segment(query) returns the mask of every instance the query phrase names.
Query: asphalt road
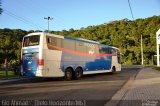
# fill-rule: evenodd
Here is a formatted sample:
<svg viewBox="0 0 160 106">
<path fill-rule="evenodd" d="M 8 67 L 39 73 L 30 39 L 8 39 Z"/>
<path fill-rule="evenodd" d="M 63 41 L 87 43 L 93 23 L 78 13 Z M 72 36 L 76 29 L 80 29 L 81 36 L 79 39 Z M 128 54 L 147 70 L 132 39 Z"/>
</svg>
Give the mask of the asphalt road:
<svg viewBox="0 0 160 106">
<path fill-rule="evenodd" d="M 32 101 L 32 104 L 39 106 L 42 104 L 45 105 L 44 103 L 47 102 L 48 104 L 48 101 L 42 101 L 45 100 L 53 100 L 51 101 L 58 100 L 72 100 L 80 105 L 95 106 L 102 106 L 108 102 L 111 98 L 125 83 L 131 76 L 135 76 L 139 72 L 140 68 L 123 68 L 121 72 L 115 73 L 114 74 L 108 73 L 104 74 L 88 75 L 79 80 L 68 81 L 64 81 L 61 79 L 51 79 L 47 80 L 43 78 L 31 78 L 18 81 L 6 84 L 1 84 L 0 87 L 0 96 L 1 104 L 2 102 L 7 104 L 7 100 L 34 100 L 34 104 Z"/>
</svg>

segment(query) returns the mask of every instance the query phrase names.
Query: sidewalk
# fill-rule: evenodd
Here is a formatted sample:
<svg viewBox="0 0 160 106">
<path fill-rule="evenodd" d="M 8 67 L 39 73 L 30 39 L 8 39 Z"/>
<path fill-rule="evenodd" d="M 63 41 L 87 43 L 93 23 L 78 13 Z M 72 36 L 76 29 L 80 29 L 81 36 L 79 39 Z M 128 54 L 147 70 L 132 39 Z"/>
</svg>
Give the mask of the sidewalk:
<svg viewBox="0 0 160 106">
<path fill-rule="evenodd" d="M 147 68 L 142 68 L 138 74 L 136 75 L 138 76 L 133 75 L 119 91 L 112 97 L 110 101 L 105 104 L 105 106 L 160 106 L 160 71 L 158 71 L 151 68 L 153 67 L 145 67 Z"/>
<path fill-rule="evenodd" d="M 151 68 L 145 68 L 141 70 L 135 79 L 127 93 L 124 95 L 118 106 L 160 106 L 160 71 L 155 70 L 150 67 Z"/>
</svg>

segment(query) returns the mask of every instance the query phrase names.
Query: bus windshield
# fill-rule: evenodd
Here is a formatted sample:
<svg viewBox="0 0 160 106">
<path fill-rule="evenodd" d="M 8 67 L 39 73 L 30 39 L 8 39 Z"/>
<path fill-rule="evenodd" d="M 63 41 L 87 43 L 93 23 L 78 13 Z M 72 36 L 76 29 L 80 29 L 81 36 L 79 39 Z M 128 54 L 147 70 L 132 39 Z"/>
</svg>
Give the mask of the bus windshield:
<svg viewBox="0 0 160 106">
<path fill-rule="evenodd" d="M 23 46 L 23 47 L 34 46 L 39 45 L 40 35 L 34 35 L 32 36 L 24 37 Z"/>
</svg>

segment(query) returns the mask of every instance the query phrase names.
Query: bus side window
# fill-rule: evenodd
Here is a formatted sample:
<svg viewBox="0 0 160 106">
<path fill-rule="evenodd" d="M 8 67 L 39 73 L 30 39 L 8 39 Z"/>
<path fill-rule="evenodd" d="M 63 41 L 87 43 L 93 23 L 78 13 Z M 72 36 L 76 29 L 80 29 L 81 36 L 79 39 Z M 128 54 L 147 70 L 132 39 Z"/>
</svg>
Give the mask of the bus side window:
<svg viewBox="0 0 160 106">
<path fill-rule="evenodd" d="M 76 51 L 81 52 L 85 52 L 86 53 L 87 52 L 87 48 L 84 44 L 83 42 L 76 42 Z"/>
<path fill-rule="evenodd" d="M 106 48 L 106 54 L 111 54 L 111 50 L 108 46 L 108 48 Z"/>
<path fill-rule="evenodd" d="M 121 58 L 120 51 L 117 50 L 117 59 L 119 64 L 121 64 Z"/>
<path fill-rule="evenodd" d="M 59 38 L 53 37 L 49 37 L 49 35 L 46 39 L 47 41 L 47 45 L 51 45 L 61 47 L 61 39 Z M 47 47 L 52 50 L 57 50 L 53 47 L 49 46 Z"/>
<path fill-rule="evenodd" d="M 47 43 L 51 43 L 51 38 L 48 37 L 47 42 Z"/>
<path fill-rule="evenodd" d="M 107 48 L 105 47 L 100 47 L 99 52 L 101 54 L 107 54 Z"/>
<path fill-rule="evenodd" d="M 100 46 L 99 48 L 99 52 L 100 54 L 104 54 L 103 49 L 104 48 Z"/>
<path fill-rule="evenodd" d="M 112 55 L 115 56 L 116 56 L 116 50 L 112 48 L 111 51 Z"/>
<path fill-rule="evenodd" d="M 63 48 L 71 50 L 75 50 L 76 43 L 75 45 L 76 42 L 73 40 L 64 39 L 63 42 Z"/>
<path fill-rule="evenodd" d="M 51 45 L 56 45 L 56 41 L 57 42 L 55 37 L 49 37 L 48 42 L 49 43 L 53 44 Z"/>
<path fill-rule="evenodd" d="M 61 47 L 62 47 L 62 39 L 60 38 L 56 38 L 56 46 Z"/>
</svg>

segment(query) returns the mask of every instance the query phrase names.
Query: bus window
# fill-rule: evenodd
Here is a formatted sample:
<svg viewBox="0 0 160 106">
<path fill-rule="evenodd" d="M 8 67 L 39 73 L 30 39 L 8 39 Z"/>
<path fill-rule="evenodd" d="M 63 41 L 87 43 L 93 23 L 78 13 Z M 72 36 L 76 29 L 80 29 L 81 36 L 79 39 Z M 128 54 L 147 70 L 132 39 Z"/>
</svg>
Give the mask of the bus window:
<svg viewBox="0 0 160 106">
<path fill-rule="evenodd" d="M 119 64 L 121 64 L 121 57 L 120 52 L 121 51 L 117 50 L 117 59 Z"/>
<path fill-rule="evenodd" d="M 51 43 L 51 41 L 52 39 L 48 37 L 47 39 L 47 43 Z"/>
<path fill-rule="evenodd" d="M 112 48 L 111 51 L 112 55 L 115 56 L 116 56 L 116 50 Z"/>
<path fill-rule="evenodd" d="M 52 37 L 47 37 L 47 43 L 49 43 L 53 45 L 56 45 L 56 38 Z"/>
<path fill-rule="evenodd" d="M 105 54 L 106 52 L 105 53 L 105 48 L 104 47 L 100 47 L 99 50 L 100 55 L 101 54 Z"/>
<path fill-rule="evenodd" d="M 32 35 L 34 36 L 29 36 L 24 38 L 23 47 L 34 46 L 39 45 L 40 36 L 38 35 Z"/>
<path fill-rule="evenodd" d="M 63 48 L 71 50 L 75 50 L 75 41 L 66 39 L 64 39 L 63 42 Z"/>
<path fill-rule="evenodd" d="M 76 51 L 81 52 L 86 52 L 86 45 L 85 47 L 83 42 L 76 42 Z"/>
<path fill-rule="evenodd" d="M 62 42 L 61 38 L 59 38 L 47 36 L 46 41 L 47 39 L 47 42 L 48 49 L 54 50 L 56 49 L 50 46 L 48 46 L 50 44 L 54 46 L 62 47 L 61 46 L 61 42 Z"/>
<path fill-rule="evenodd" d="M 101 54 L 110 54 L 111 52 L 110 48 L 108 47 L 100 47 L 99 52 Z"/>
</svg>

